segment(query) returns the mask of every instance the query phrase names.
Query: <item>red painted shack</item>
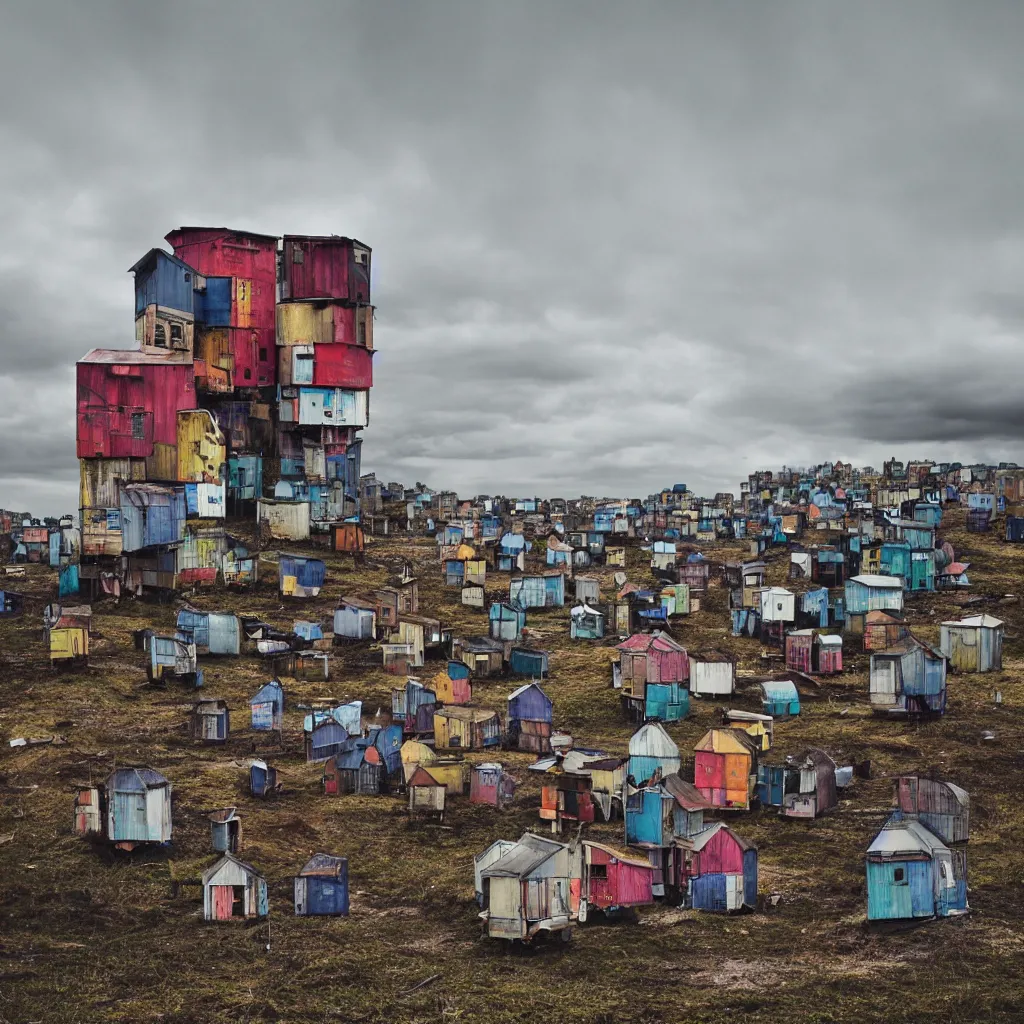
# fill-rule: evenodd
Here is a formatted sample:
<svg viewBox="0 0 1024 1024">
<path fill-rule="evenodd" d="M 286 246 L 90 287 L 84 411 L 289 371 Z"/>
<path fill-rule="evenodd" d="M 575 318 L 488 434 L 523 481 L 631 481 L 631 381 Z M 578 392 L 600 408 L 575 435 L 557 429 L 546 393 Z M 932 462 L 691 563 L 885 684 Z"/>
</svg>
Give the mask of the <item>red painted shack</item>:
<svg viewBox="0 0 1024 1024">
<path fill-rule="evenodd" d="M 172 246 L 175 255 L 207 277 L 231 279 L 226 291 L 230 300 L 229 322 L 219 326 L 237 329 L 218 332 L 231 347 L 234 364 L 234 387 L 254 387 L 276 383 L 276 347 L 275 343 L 277 268 L 277 237 L 217 227 L 182 227 L 168 233 L 164 238 Z M 206 350 L 201 336 L 197 341 L 196 348 Z M 207 290 L 211 296 L 216 285 L 208 281 Z"/>
<path fill-rule="evenodd" d="M 515 790 L 515 781 L 512 776 L 504 772 L 501 763 L 486 762 L 474 767 L 471 775 L 470 796 L 470 803 L 489 805 L 502 809 L 512 802 Z"/>
<path fill-rule="evenodd" d="M 814 629 L 803 629 L 792 631 L 786 634 L 785 645 L 785 667 L 807 673 L 812 672 L 812 655 L 814 640 Z"/>
<path fill-rule="evenodd" d="M 837 674 L 843 671 L 843 654 L 842 637 L 838 635 L 818 635 L 815 639 L 814 661 L 816 670 L 819 674 Z"/>
<path fill-rule="evenodd" d="M 608 846 L 590 841 L 584 841 L 582 899 L 588 905 L 604 911 L 616 908 L 651 904 L 653 900 L 653 886 L 654 870 L 652 864 L 646 859 L 641 859 Z M 580 919 L 585 921 L 586 911 L 581 901 Z"/>
<path fill-rule="evenodd" d="M 689 901 L 694 910 L 733 911 L 746 907 L 757 909 L 758 859 L 756 847 L 722 823 L 717 821 L 691 839 L 675 841 L 684 854 L 679 863 L 678 888 L 682 891 L 689 891 Z"/>
<path fill-rule="evenodd" d="M 283 243 L 281 299 L 286 300 L 326 298 L 364 304 L 370 302 L 370 272 L 371 248 L 356 240 L 340 236 L 312 236 L 284 235 Z"/>
<path fill-rule="evenodd" d="M 192 364 L 186 353 L 152 354 L 139 351 L 93 349 L 77 365 L 77 458 L 149 458 L 153 453 L 155 443 L 177 447 L 177 412 L 196 408 L 196 395 Z"/>
</svg>

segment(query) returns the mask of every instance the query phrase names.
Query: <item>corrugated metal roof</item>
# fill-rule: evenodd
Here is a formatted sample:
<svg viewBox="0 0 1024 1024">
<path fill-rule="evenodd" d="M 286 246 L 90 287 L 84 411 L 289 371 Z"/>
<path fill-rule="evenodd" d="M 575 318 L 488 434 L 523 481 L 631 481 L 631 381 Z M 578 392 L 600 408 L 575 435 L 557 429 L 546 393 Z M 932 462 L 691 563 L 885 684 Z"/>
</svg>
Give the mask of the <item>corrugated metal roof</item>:
<svg viewBox="0 0 1024 1024">
<path fill-rule="evenodd" d="M 714 805 L 703 796 L 695 786 L 683 780 L 676 772 L 663 777 L 661 781 L 662 788 L 669 793 L 680 807 L 688 811 L 712 809 Z"/>
<path fill-rule="evenodd" d="M 902 582 L 899 578 L 872 574 L 862 574 L 850 578 L 850 582 L 856 582 L 865 586 L 891 589 L 902 588 Z"/>
<path fill-rule="evenodd" d="M 347 863 L 347 858 L 320 853 L 316 853 L 298 873 L 301 877 L 318 876 L 337 877 L 345 867 Z"/>
<path fill-rule="evenodd" d="M 992 616 L 985 614 L 972 616 L 959 620 L 954 620 L 946 621 L 940 624 L 946 626 L 963 626 L 972 627 L 995 628 L 1003 626 L 1004 622 Z"/>
<path fill-rule="evenodd" d="M 754 753 L 758 748 L 756 743 L 745 731 L 738 729 L 717 728 L 709 730 L 695 746 L 694 751 L 705 751 L 719 753 Z"/>
<path fill-rule="evenodd" d="M 730 833 L 742 850 L 756 850 L 755 846 L 730 828 L 723 822 L 715 822 L 690 839 L 693 850 L 701 851 L 713 837 L 723 830 Z"/>
<path fill-rule="evenodd" d="M 660 630 L 657 630 L 650 634 L 634 634 L 625 641 L 617 646 L 616 650 L 631 652 L 641 652 L 651 650 L 666 652 L 685 652 L 685 648 L 676 642 L 672 637 Z"/>
<path fill-rule="evenodd" d="M 193 361 L 192 354 L 186 351 L 172 351 L 159 353 L 125 349 L 112 350 L 96 348 L 89 351 L 78 363 L 105 364 L 139 364 L 162 365 L 173 364 L 177 365 L 188 364 Z"/>
<path fill-rule="evenodd" d="M 869 846 L 867 853 L 887 857 L 897 857 L 902 854 L 926 853 L 930 856 L 947 848 L 944 843 L 921 822 L 911 819 L 904 819 L 899 821 L 888 821 Z"/>
<path fill-rule="evenodd" d="M 567 848 L 566 844 L 527 832 L 513 848 L 481 872 L 481 877 L 515 877 L 522 878 L 528 875 L 551 857 Z"/>
</svg>

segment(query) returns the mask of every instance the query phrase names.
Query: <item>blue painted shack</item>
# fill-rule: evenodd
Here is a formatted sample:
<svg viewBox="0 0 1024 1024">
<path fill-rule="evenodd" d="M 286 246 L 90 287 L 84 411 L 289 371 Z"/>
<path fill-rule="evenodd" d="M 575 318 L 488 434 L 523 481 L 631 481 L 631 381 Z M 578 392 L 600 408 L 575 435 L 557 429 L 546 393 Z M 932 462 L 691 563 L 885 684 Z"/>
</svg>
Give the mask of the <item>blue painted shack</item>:
<svg viewBox="0 0 1024 1024">
<path fill-rule="evenodd" d="M 496 559 L 498 571 L 509 572 L 516 570 L 522 571 L 525 567 L 525 555 L 527 547 L 526 538 L 521 534 L 507 532 L 501 536 L 498 546 Z"/>
<path fill-rule="evenodd" d="M 993 511 L 995 507 L 995 497 L 993 493 L 970 492 L 967 497 L 967 506 L 969 510 L 974 510 Z"/>
<path fill-rule="evenodd" d="M 137 317 L 145 312 L 148 306 L 156 306 L 186 314 L 192 320 L 195 312 L 195 291 L 200 275 L 185 262 L 159 248 L 153 248 L 128 270 L 135 275 L 135 312 Z M 161 347 L 178 347 L 167 344 Z"/>
<path fill-rule="evenodd" d="M 1024 542 L 1024 516 L 1007 516 L 1005 522 L 1005 541 L 1012 543 L 1019 543 Z"/>
<path fill-rule="evenodd" d="M 799 716 L 800 710 L 800 703 L 799 694 L 794 683 L 788 680 L 762 682 L 760 686 L 762 697 L 761 703 L 764 714 L 770 715 L 774 718 L 787 718 Z"/>
<path fill-rule="evenodd" d="M 238 502 L 252 502 L 263 496 L 263 458 L 255 455 L 231 455 L 228 459 L 228 471 L 227 494 L 229 499 Z"/>
<path fill-rule="evenodd" d="M 553 703 L 537 683 L 528 683 L 509 694 L 507 700 L 508 708 L 507 735 L 509 744 L 517 749 L 538 753 L 547 753 L 551 751 L 551 738 L 553 715 Z"/>
<path fill-rule="evenodd" d="M 692 909 L 717 912 L 757 909 L 758 857 L 756 847 L 721 822 L 716 822 L 686 842 L 689 847 L 686 856 L 688 903 Z"/>
<path fill-rule="evenodd" d="M 106 838 L 120 848 L 130 850 L 141 844 L 164 844 L 170 842 L 172 834 L 171 801 L 171 784 L 162 774 L 148 767 L 126 767 L 117 769 L 108 776 L 105 783 L 106 811 Z"/>
<path fill-rule="evenodd" d="M 584 602 L 583 604 L 573 607 L 570 612 L 570 639 L 600 639 L 604 637 L 606 619 L 604 613 Z"/>
<path fill-rule="evenodd" d="M 704 812 L 713 809 L 711 805 L 693 785 L 680 778 L 677 773 L 665 776 L 656 784 L 639 788 L 627 787 L 625 814 L 626 844 L 652 848 L 668 848 L 675 838 L 689 838 L 704 830 Z"/>
<path fill-rule="evenodd" d="M 321 623 L 307 620 L 297 620 L 293 622 L 292 632 L 299 637 L 309 643 L 324 638 L 323 628 Z"/>
<path fill-rule="evenodd" d="M 433 732 L 433 714 L 438 702 L 435 691 L 427 688 L 417 680 L 409 678 L 403 688 L 392 689 L 392 716 L 395 721 L 402 723 L 403 733 L 407 735 L 428 734 Z M 458 665 L 466 669 L 461 663 L 448 663 Z M 449 676 L 453 669 L 449 668 Z"/>
<path fill-rule="evenodd" d="M 279 591 L 282 596 L 300 598 L 317 597 L 324 583 L 326 575 L 326 565 L 322 560 L 294 555 L 281 555 L 279 563 Z"/>
<path fill-rule="evenodd" d="M 565 599 L 564 573 L 529 575 L 511 580 L 509 594 L 511 604 L 518 603 L 523 609 L 553 607 L 563 607 Z"/>
<path fill-rule="evenodd" d="M 77 595 L 80 589 L 79 566 L 76 564 L 60 565 L 59 574 L 59 597 L 62 598 Z M 0 614 L 3 614 L 3 592 L 0 590 Z"/>
<path fill-rule="evenodd" d="M 947 658 L 944 654 L 910 634 L 892 646 L 871 654 L 869 672 L 869 687 L 872 709 L 878 713 L 898 716 L 909 715 L 942 715 L 946 705 Z"/>
<path fill-rule="evenodd" d="M 283 726 L 284 694 L 283 688 L 278 680 L 270 680 L 249 700 L 251 711 L 251 728 L 255 731 L 270 731 L 281 730 Z"/>
<path fill-rule="evenodd" d="M 281 784 L 278 779 L 277 769 L 268 765 L 264 760 L 257 759 L 250 761 L 249 777 L 250 791 L 252 795 L 261 798 L 277 792 L 281 789 Z"/>
<path fill-rule="evenodd" d="M 401 748 L 404 742 L 403 729 L 400 724 L 395 724 L 369 729 L 368 736 L 379 757 L 382 768 L 382 782 L 388 787 L 400 785 L 402 780 L 402 771 Z"/>
<path fill-rule="evenodd" d="M 935 527 L 941 525 L 943 513 L 941 505 L 936 503 L 924 502 L 917 502 L 914 507 L 913 514 L 914 521 Z"/>
<path fill-rule="evenodd" d="M 177 634 L 173 636 L 150 635 L 143 641 L 149 656 L 147 667 L 147 674 L 150 681 L 155 682 L 173 679 L 200 688 L 203 684 L 203 672 L 198 668 L 196 645 L 185 635 Z"/>
<path fill-rule="evenodd" d="M 240 845 L 241 827 L 241 818 L 237 813 L 235 807 L 229 807 L 210 814 L 208 818 L 211 823 L 211 844 L 213 851 L 222 853 L 227 852 L 237 853 Z"/>
<path fill-rule="evenodd" d="M 631 738 L 628 746 L 629 756 L 628 773 L 637 784 L 650 780 L 660 773 L 660 777 L 678 772 L 681 764 L 678 747 L 659 722 L 646 722 Z"/>
<path fill-rule="evenodd" d="M 184 487 L 164 487 L 151 484 L 130 484 L 120 488 L 119 497 L 122 538 L 122 553 L 137 552 L 150 547 L 174 544 L 183 539 L 187 516 Z"/>
<path fill-rule="evenodd" d="M 306 759 L 308 764 L 326 761 L 345 748 L 350 735 L 348 730 L 328 712 L 316 712 L 306 716 L 306 726 L 304 730 Z"/>
<path fill-rule="evenodd" d="M 186 607 L 179 610 L 176 623 L 178 633 L 190 639 L 195 644 L 197 653 L 216 655 L 239 655 L 241 650 L 241 627 L 239 619 L 234 614 L 228 613 L 205 612 Z"/>
<path fill-rule="evenodd" d="M 547 651 L 523 647 L 513 647 L 510 652 L 509 661 L 510 671 L 514 674 L 529 677 L 533 679 L 547 678 L 549 669 L 549 655 Z"/>
<path fill-rule="evenodd" d="M 658 683 L 648 682 L 645 689 L 643 711 L 646 720 L 679 721 L 687 717 L 690 709 L 690 692 L 685 683 L 679 682 Z"/>
<path fill-rule="evenodd" d="M 347 916 L 349 912 L 349 887 L 347 858 L 318 853 L 309 860 L 294 879 L 294 908 L 296 916 Z"/>
<path fill-rule="evenodd" d="M 352 737 L 325 764 L 323 779 L 324 791 L 326 795 L 354 794 L 359 795 L 378 795 L 383 791 L 384 771 L 379 754 L 371 737 Z"/>
<path fill-rule="evenodd" d="M 524 627 L 526 623 L 526 611 L 518 603 L 506 602 L 496 602 L 491 604 L 488 612 L 489 622 L 489 637 L 495 640 L 514 641 L 520 639 Z"/>
<path fill-rule="evenodd" d="M 333 631 L 336 639 L 373 640 L 376 635 L 377 604 L 366 599 L 355 597 L 343 597 L 334 612 L 333 621 Z"/>
<path fill-rule="evenodd" d="M 867 849 L 866 864 L 869 921 L 943 917 L 967 913 L 966 856 L 954 856 L 949 847 L 921 821 L 904 817 L 898 811 L 883 827 Z"/>
<path fill-rule="evenodd" d="M 0 590 L 0 616 L 16 616 L 23 613 L 25 600 L 22 594 L 12 591 Z"/>
<path fill-rule="evenodd" d="M 863 574 L 849 578 L 844 585 L 846 619 L 853 627 L 854 632 L 863 632 L 863 618 L 867 612 L 878 610 L 902 614 L 903 608 L 903 586 L 901 581 L 890 576 L 869 574 Z M 859 618 L 860 630 L 855 627 L 854 618 Z"/>
</svg>

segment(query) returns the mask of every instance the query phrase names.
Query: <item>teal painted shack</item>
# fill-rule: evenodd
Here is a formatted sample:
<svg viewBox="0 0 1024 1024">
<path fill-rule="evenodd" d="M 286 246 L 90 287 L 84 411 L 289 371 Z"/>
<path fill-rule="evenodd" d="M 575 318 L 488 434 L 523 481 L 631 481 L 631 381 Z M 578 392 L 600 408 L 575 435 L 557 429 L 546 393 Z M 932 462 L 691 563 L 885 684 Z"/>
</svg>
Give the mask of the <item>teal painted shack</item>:
<svg viewBox="0 0 1024 1024">
<path fill-rule="evenodd" d="M 800 711 L 800 700 L 798 691 L 794 683 L 790 680 L 767 681 L 760 684 L 763 713 L 770 715 L 774 718 L 787 718 L 799 716 Z"/>
<path fill-rule="evenodd" d="M 626 840 L 629 845 L 662 848 L 670 846 L 674 838 L 689 838 L 704 830 L 704 812 L 712 809 L 712 804 L 691 784 L 680 778 L 678 774 L 671 774 L 663 777 L 659 783 L 639 788 L 627 787 L 625 814 L 626 824 Z"/>
<path fill-rule="evenodd" d="M 644 716 L 646 720 L 678 721 L 687 717 L 690 709 L 689 690 L 685 684 L 680 682 L 647 683 L 644 701 Z"/>
<path fill-rule="evenodd" d="M 907 920 L 960 915 L 967 912 L 966 857 L 955 856 L 948 846 L 921 821 L 905 818 L 899 810 L 885 825 L 869 846 L 866 857 L 868 921 Z"/>
</svg>

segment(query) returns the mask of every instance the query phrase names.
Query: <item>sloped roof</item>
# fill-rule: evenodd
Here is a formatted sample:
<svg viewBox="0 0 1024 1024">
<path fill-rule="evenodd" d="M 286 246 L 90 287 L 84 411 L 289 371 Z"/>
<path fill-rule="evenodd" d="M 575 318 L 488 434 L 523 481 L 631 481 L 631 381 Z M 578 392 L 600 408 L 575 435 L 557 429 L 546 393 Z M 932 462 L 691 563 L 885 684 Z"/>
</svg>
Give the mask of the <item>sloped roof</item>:
<svg viewBox="0 0 1024 1024">
<path fill-rule="evenodd" d="M 702 850 L 713 837 L 723 830 L 729 833 L 743 851 L 756 850 L 755 846 L 730 828 L 723 822 L 715 822 L 691 838 L 692 848 L 697 851 Z"/>
<path fill-rule="evenodd" d="M 590 840 L 583 840 L 583 846 L 598 849 L 623 863 L 653 871 L 653 866 L 647 858 L 639 858 L 635 854 L 621 850 L 621 849 Z"/>
<path fill-rule="evenodd" d="M 753 753 L 758 748 L 752 738 L 744 730 L 725 728 L 715 728 L 708 731 L 694 747 L 694 751 L 703 751 L 719 753 Z"/>
<path fill-rule="evenodd" d="M 902 582 L 899 578 L 874 574 L 861 574 L 850 578 L 849 582 L 854 582 L 859 583 L 865 586 L 889 589 L 894 589 L 898 588 L 902 590 Z"/>
<path fill-rule="evenodd" d="M 250 874 L 260 878 L 264 877 L 261 872 L 232 854 L 228 852 L 224 854 L 221 858 L 202 873 L 202 881 L 204 885 L 223 867 L 225 863 L 233 863 L 240 867 L 246 874 Z"/>
<path fill-rule="evenodd" d="M 316 853 L 297 874 L 301 877 L 318 876 L 323 877 L 337 877 L 341 872 L 347 863 L 347 858 L 320 853 Z"/>
<path fill-rule="evenodd" d="M 944 843 L 921 822 L 913 819 L 894 820 L 890 819 L 883 827 L 869 846 L 867 853 L 885 857 L 897 858 L 901 855 L 923 853 L 931 857 L 936 853 L 947 849 Z"/>
<path fill-rule="evenodd" d="M 475 723 L 487 721 L 498 716 L 497 712 L 489 709 L 464 705 L 438 708 L 434 714 L 456 719 L 464 722 Z"/>
<path fill-rule="evenodd" d="M 407 787 L 411 788 L 416 787 L 444 787 L 445 783 L 439 782 L 424 766 L 419 766 L 408 780 Z"/>
<path fill-rule="evenodd" d="M 662 777 L 661 784 L 664 790 L 669 793 L 680 807 L 688 811 L 712 809 L 713 804 L 705 798 L 695 786 L 684 780 L 675 772 Z"/>
<path fill-rule="evenodd" d="M 541 836 L 530 833 L 526 833 L 513 848 L 481 872 L 481 877 L 516 877 L 523 878 L 532 872 L 552 856 L 566 848 L 566 844 Z"/>
<path fill-rule="evenodd" d="M 632 635 L 625 641 L 616 646 L 617 650 L 637 653 L 652 650 L 663 652 L 680 652 L 685 653 L 685 649 L 666 633 L 657 629 L 654 633 L 646 634 L 638 633 Z"/>
<path fill-rule="evenodd" d="M 106 787 L 125 792 L 143 792 L 149 789 L 158 788 L 169 785 L 169 780 L 157 771 L 147 767 L 126 767 L 113 770 L 106 780 Z"/>
<path fill-rule="evenodd" d="M 952 620 L 943 622 L 942 625 L 947 626 L 952 626 L 992 628 L 1002 627 L 1004 622 L 992 616 L 985 614 L 972 616 L 959 620 Z"/>
</svg>

